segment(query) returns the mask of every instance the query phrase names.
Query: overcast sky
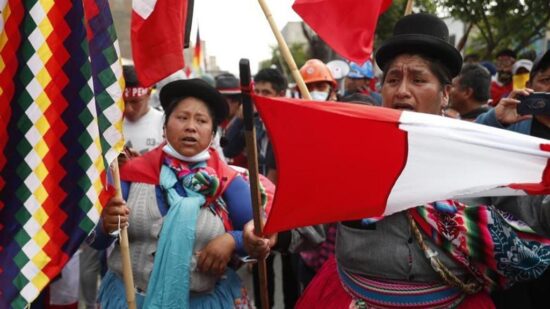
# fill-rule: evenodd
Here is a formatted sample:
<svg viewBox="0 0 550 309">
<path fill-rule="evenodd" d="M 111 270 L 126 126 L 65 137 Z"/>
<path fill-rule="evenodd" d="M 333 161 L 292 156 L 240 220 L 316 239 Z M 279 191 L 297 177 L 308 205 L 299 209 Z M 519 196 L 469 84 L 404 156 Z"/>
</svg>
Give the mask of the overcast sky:
<svg viewBox="0 0 550 309">
<path fill-rule="evenodd" d="M 238 75 L 238 63 L 241 58 L 246 58 L 250 60 L 252 73 L 256 73 L 259 61 L 270 58 L 271 52 L 270 47 L 276 44 L 275 38 L 257 0 L 195 0 L 193 27 L 191 35 L 191 44 L 195 42 L 197 25 L 199 26 L 201 39 L 206 42 L 206 55 L 215 55 L 220 68 Z M 289 21 L 297 21 L 302 19 L 292 10 L 291 6 L 294 0 L 266 0 L 267 3 L 278 26 L 279 30 Z"/>
</svg>

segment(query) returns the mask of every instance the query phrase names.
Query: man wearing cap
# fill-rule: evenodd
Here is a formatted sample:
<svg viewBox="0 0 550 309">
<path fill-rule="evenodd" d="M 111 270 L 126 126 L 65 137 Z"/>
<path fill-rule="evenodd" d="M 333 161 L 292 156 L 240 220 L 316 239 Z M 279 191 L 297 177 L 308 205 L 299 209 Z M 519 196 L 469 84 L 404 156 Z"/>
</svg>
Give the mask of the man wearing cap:
<svg viewBox="0 0 550 309">
<path fill-rule="evenodd" d="M 315 59 L 309 59 L 300 69 L 300 73 L 309 91 L 312 100 L 319 101 L 337 101 L 337 91 L 338 85 L 335 79 L 334 79 L 330 70 L 321 60 Z"/>
<path fill-rule="evenodd" d="M 363 65 L 359 65 L 353 62 L 350 63 L 350 71 L 346 77 L 344 83 L 345 90 L 344 95 L 345 96 L 351 95 L 355 93 L 359 93 L 367 95 L 371 97 L 375 104 L 373 105 L 380 105 L 382 100 L 380 94 L 374 91 L 371 87 L 371 82 L 374 77 L 374 72 L 372 62 L 368 59 Z"/>
<path fill-rule="evenodd" d="M 465 64 L 459 75 L 453 79 L 450 94 L 450 107 L 459 113 L 461 119 L 469 121 L 474 121 L 479 115 L 488 111 L 487 103 L 490 97 L 489 90 L 491 79 L 490 73 L 482 66 L 478 64 Z"/>
<path fill-rule="evenodd" d="M 533 91 L 550 93 L 550 50 L 547 51 L 538 56 L 531 68 L 529 75 L 529 79 L 526 85 L 527 89 L 520 89 L 512 92 L 508 98 L 502 99 L 500 104 L 487 113 L 480 116 L 475 122 L 496 127 L 503 128 L 517 132 L 547 139 L 550 139 L 550 115 L 544 115 L 522 116 L 517 114 L 517 104 L 521 104 L 517 97 L 520 95 L 527 95 Z M 543 308 L 548 305 L 548 291 L 550 291 L 550 270 L 546 270 L 545 274 L 538 279 L 514 286 L 511 290 L 493 295 L 496 303 L 499 308 Z M 550 213 L 543 213 L 544 209 L 543 205 L 550 203 L 550 196 L 529 196 L 525 197 L 509 198 L 508 203 L 522 204 L 526 206 L 531 205 L 538 206 L 539 212 L 533 212 L 532 220 L 536 220 L 537 215 L 543 217 L 543 220 L 550 221 Z"/>
<path fill-rule="evenodd" d="M 227 102 L 229 106 L 229 114 L 226 121 L 221 125 L 223 129 L 227 126 L 228 122 L 232 120 L 237 113 L 242 102 L 240 84 L 239 79 L 230 73 L 223 73 L 215 77 L 215 85 L 217 90 L 223 95 Z"/>
<path fill-rule="evenodd" d="M 513 90 L 512 77 L 512 69 L 516 59 L 516 53 L 509 49 L 505 49 L 498 52 L 496 56 L 496 64 L 497 74 L 496 79 L 492 81 L 491 86 L 491 97 L 493 106 L 497 105 L 502 97 L 504 97 L 508 94 Z"/>
<path fill-rule="evenodd" d="M 513 90 L 525 88 L 529 79 L 531 68 L 532 70 L 533 63 L 531 60 L 525 59 L 520 59 L 514 63 L 512 70 L 513 76 Z"/>
<path fill-rule="evenodd" d="M 223 73 L 215 77 L 215 84 L 216 88 L 225 98 L 229 106 L 229 113 L 227 118 L 221 125 L 223 136 L 220 143 L 221 145 L 223 154 L 227 159 L 230 164 L 243 167 L 247 167 L 247 163 L 246 156 L 243 151 L 245 146 L 242 116 L 242 98 L 239 79 L 231 73 Z"/>
<path fill-rule="evenodd" d="M 123 75 L 125 79 L 126 85 L 123 96 L 125 107 L 123 125 L 123 133 L 128 147 L 136 151 L 141 154 L 161 144 L 164 140 L 163 131 L 162 132 L 164 114 L 160 111 L 150 107 L 149 102 L 151 92 L 150 88 L 142 86 L 138 79 L 135 69 L 133 65 L 125 65 L 123 68 Z"/>
<path fill-rule="evenodd" d="M 523 252 L 524 247 L 511 250 L 512 244 L 519 246 L 530 246 L 520 241 L 516 242 L 520 236 L 510 232 L 501 238 L 485 237 L 501 229 L 511 228 L 502 221 L 488 223 L 479 218 L 495 218 L 495 208 L 480 205 L 469 209 L 457 201 L 438 201 L 381 218 L 368 218 L 361 220 L 348 221 L 338 224 L 335 259 L 329 259 L 320 270 L 298 303 L 297 308 L 325 307 L 330 308 L 495 308 L 487 291 L 515 282 L 497 267 L 504 267 L 508 270 L 518 266 L 514 262 L 525 263 Z M 440 115 L 448 103 L 451 79 L 459 74 L 462 64 L 462 57 L 455 47 L 449 43 L 448 29 L 444 22 L 435 16 L 421 13 L 408 15 L 399 20 L 394 28 L 393 36 L 384 42 L 376 52 L 376 61 L 384 72 L 382 88 L 383 106 L 401 110 Z M 274 240 L 258 242 L 250 224 L 244 230 L 245 245 L 251 254 L 261 256 Z M 292 246 L 296 241 L 297 232 L 278 233 L 277 247 Z M 545 225 L 550 236 L 550 223 L 536 220 L 528 225 L 536 230 Z M 533 208 L 521 208 L 517 205 L 514 209 L 520 216 Z M 529 256 L 529 261 L 541 261 L 541 257 L 535 254 Z M 443 179 L 461 175 L 441 175 Z M 504 257 L 513 262 L 504 265 Z"/>
</svg>

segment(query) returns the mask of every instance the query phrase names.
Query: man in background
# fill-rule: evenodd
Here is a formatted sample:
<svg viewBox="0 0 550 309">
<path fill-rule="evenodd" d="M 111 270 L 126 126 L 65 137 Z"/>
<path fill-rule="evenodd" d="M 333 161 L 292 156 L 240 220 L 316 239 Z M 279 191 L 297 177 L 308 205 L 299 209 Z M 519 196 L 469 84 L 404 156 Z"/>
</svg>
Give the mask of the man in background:
<svg viewBox="0 0 550 309">
<path fill-rule="evenodd" d="M 163 123 L 164 113 L 160 111 L 150 107 L 149 102 L 151 91 L 151 87 L 144 87 L 138 79 L 135 69 L 133 65 L 125 65 L 123 68 L 123 73 L 126 83 L 126 87 L 123 95 L 125 108 L 124 113 L 123 128 L 123 132 L 128 150 L 126 152 L 132 156 L 136 154 L 133 152 L 130 154 L 130 150 L 138 153 L 141 154 L 150 150 L 161 144 L 164 140 L 163 129 Z"/>
<path fill-rule="evenodd" d="M 512 71 L 516 58 L 516 53 L 509 49 L 505 49 L 498 52 L 496 56 L 496 66 L 497 74 L 496 79 L 492 81 L 491 86 L 491 96 L 493 107 L 499 102 L 501 98 L 506 96 L 513 90 L 512 75 L 513 75 Z"/>
<path fill-rule="evenodd" d="M 462 120 L 473 121 L 480 115 L 488 111 L 487 103 L 490 97 L 489 88 L 490 88 L 491 78 L 490 74 L 487 69 L 478 64 L 466 64 L 463 67 L 459 75 L 453 79 L 450 94 L 450 108 L 451 108 L 459 113 Z"/>
</svg>

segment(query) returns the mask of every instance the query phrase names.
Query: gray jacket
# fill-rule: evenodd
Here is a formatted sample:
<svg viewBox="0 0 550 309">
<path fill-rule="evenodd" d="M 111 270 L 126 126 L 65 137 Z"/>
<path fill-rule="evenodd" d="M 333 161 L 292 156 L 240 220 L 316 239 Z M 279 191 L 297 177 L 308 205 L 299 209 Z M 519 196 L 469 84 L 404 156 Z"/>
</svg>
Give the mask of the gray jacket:
<svg viewBox="0 0 550 309">
<path fill-rule="evenodd" d="M 336 242 L 336 257 L 339 265 L 347 271 L 368 276 L 396 280 L 427 282 L 441 281 L 440 277 L 433 269 L 412 233 L 409 221 L 405 212 L 401 212 L 377 221 L 375 229 L 358 229 L 339 223 Z M 492 204 L 526 223 L 536 232 L 544 236 L 550 237 L 550 196 L 526 196 L 522 197 L 506 197 L 462 200 L 469 205 Z M 295 251 L 314 247 L 324 241 L 326 234 L 323 225 L 293 230 L 290 248 Z M 429 248 L 434 251 L 443 265 L 459 278 L 464 279 L 467 275 L 467 271 L 453 260 L 447 253 L 432 242 L 430 238 L 425 235 L 424 239 Z"/>
</svg>

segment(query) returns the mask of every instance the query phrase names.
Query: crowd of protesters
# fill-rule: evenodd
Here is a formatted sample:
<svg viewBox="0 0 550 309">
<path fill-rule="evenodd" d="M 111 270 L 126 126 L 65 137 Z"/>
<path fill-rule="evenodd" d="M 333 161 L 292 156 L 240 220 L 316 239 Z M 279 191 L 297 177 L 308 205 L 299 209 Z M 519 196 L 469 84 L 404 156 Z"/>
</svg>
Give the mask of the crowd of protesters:
<svg viewBox="0 0 550 309">
<path fill-rule="evenodd" d="M 139 308 L 234 308 L 261 307 L 257 266 L 248 257 L 266 259 L 268 271 L 268 291 L 271 308 L 275 305 L 275 277 L 281 277 L 283 308 L 547 308 L 550 303 L 550 271 L 534 273 L 525 270 L 524 281 L 505 287 L 479 274 L 472 274 L 454 255 L 453 248 L 442 246 L 437 235 L 429 235 L 419 228 L 425 221 L 416 208 L 379 219 L 338 222 L 286 231 L 264 238 L 253 234 L 250 192 L 245 175 L 229 166 L 247 167 L 241 91 L 238 77 L 225 72 L 213 78 L 187 78 L 176 74 L 153 89 L 141 86 L 133 66 L 123 67 L 126 81 L 124 132 L 127 144 L 118 161 L 122 164 L 123 198 L 112 198 L 103 211 L 100 222 L 83 246 L 80 256 L 80 298 L 87 308 L 126 308 L 119 245 L 115 242 L 117 229 L 129 225 L 130 251 Z M 550 92 L 550 51 L 543 51 L 535 59 L 521 59 L 510 49 L 499 51 L 493 61 L 480 61 L 476 55 L 463 56 L 450 44 L 447 26 L 436 16 L 421 13 L 405 16 L 394 26 L 394 34 L 377 49 L 373 59 L 362 64 L 350 63 L 348 75 L 339 80 L 334 78 L 328 65 L 317 59 L 309 59 L 299 70 L 313 100 L 369 105 L 451 117 L 543 138 L 550 139 L 550 115 L 521 116 L 516 113 L 520 98 L 535 92 Z M 541 236 L 550 238 L 550 198 L 546 196 L 526 196 L 457 201 L 454 205 L 421 206 L 430 213 L 453 206 L 456 213 L 463 213 L 465 205 L 475 205 L 479 211 L 493 216 L 497 210 L 509 213 L 526 224 Z M 276 68 L 263 68 L 254 75 L 253 89 L 256 95 L 271 97 L 302 97 L 297 89 L 289 86 L 286 77 Z M 254 113 L 259 168 L 265 188 L 278 182 L 276 161 L 267 131 L 258 113 Z M 514 234 L 501 241 L 517 248 L 507 251 L 511 260 L 517 258 L 522 248 L 536 245 L 523 242 L 520 235 Z M 546 247 L 530 259 L 550 266 L 550 250 Z M 464 231 L 490 229 L 479 224 L 463 225 Z M 274 268 L 274 256 L 281 259 L 281 268 Z M 491 241 L 483 240 L 488 247 L 495 244 Z M 497 277 L 502 282 L 509 282 L 509 278 Z M 519 269 L 530 265 L 514 265 Z"/>
</svg>

